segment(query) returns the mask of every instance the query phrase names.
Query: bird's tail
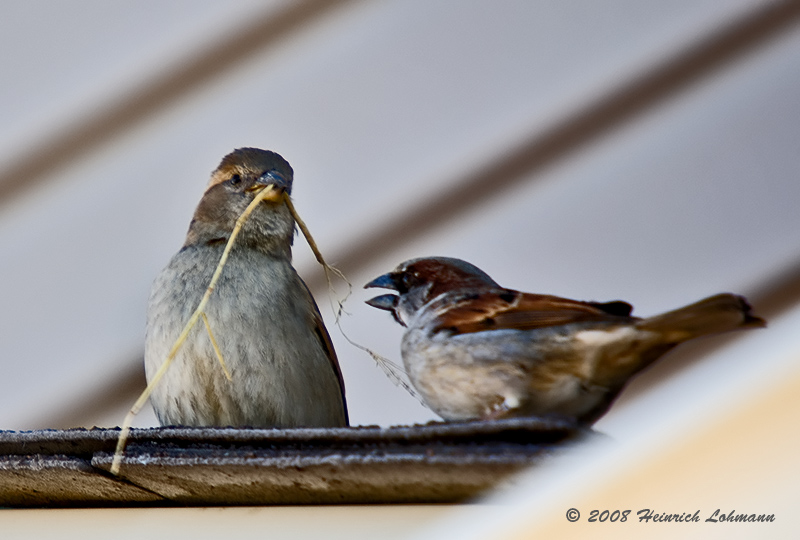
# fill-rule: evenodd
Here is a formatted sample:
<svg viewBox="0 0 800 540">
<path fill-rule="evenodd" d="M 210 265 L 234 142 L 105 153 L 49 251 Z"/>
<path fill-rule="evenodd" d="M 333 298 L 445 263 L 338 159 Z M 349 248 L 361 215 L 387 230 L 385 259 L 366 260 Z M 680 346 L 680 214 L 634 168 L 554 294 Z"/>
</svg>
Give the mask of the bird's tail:
<svg viewBox="0 0 800 540">
<path fill-rule="evenodd" d="M 704 335 L 724 332 L 747 327 L 766 327 L 766 322 L 761 318 L 751 314 L 751 307 L 743 297 L 727 293 L 723 293 L 709 297 L 687 306 L 642 320 L 637 325 L 640 329 L 653 331 L 662 334 L 666 341 L 676 343 Z"/>
</svg>

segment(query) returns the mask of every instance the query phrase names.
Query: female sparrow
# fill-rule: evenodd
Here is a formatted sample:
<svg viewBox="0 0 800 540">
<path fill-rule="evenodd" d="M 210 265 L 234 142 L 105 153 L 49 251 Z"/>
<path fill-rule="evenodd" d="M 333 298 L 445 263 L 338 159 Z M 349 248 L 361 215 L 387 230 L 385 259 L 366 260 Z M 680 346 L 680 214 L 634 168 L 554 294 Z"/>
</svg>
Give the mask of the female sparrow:
<svg viewBox="0 0 800 540">
<path fill-rule="evenodd" d="M 161 425 L 281 427 L 315 426 L 324 427 L 347 426 L 348 420 L 342 375 L 333 346 L 311 294 L 291 264 L 291 248 L 296 225 L 282 197 L 260 203 L 242 227 L 220 277 L 204 311 L 232 380 L 227 379 L 204 324 L 196 324 L 150 398 Z M 148 304 L 145 352 L 146 375 L 149 381 L 157 371 L 206 290 L 238 217 L 253 199 L 256 191 L 269 185 L 289 194 L 294 171 L 278 153 L 252 148 L 241 148 L 225 156 L 215 171 L 191 221 L 185 243 L 154 282 Z"/>
</svg>

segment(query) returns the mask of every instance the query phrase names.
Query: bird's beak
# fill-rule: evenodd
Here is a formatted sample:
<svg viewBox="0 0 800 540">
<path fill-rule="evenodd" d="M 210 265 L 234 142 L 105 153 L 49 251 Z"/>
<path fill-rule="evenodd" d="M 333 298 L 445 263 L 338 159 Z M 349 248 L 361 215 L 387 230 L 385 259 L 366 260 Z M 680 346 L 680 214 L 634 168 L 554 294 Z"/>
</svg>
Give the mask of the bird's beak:
<svg viewBox="0 0 800 540">
<path fill-rule="evenodd" d="M 391 272 L 380 276 L 376 278 L 368 283 L 364 285 L 364 288 L 381 288 L 393 290 L 397 290 L 399 289 L 394 276 Z"/>
<path fill-rule="evenodd" d="M 248 191 L 254 191 L 262 189 L 271 190 L 271 193 L 266 194 L 263 198 L 264 201 L 279 202 L 282 198 L 284 193 L 289 187 L 289 183 L 281 174 L 274 170 L 266 172 L 254 182 Z"/>
<path fill-rule="evenodd" d="M 369 305 L 376 308 L 388 311 L 392 314 L 393 318 L 402 326 L 407 326 L 400 317 L 397 310 L 397 305 L 400 299 L 399 296 L 392 294 L 385 294 L 373 298 L 364 302 Z"/>
<path fill-rule="evenodd" d="M 366 301 L 367 304 L 373 307 L 384 310 L 394 312 L 399 299 L 398 295 L 388 294 L 378 296 Z"/>
<path fill-rule="evenodd" d="M 378 309 L 389 311 L 398 323 L 404 326 L 406 324 L 402 321 L 397 312 L 397 306 L 400 299 L 399 296 L 392 294 L 387 294 L 378 296 L 366 301 L 367 304 Z M 398 277 L 392 273 L 387 273 L 376 278 L 365 285 L 364 288 L 381 288 L 393 290 L 400 292 L 400 288 L 397 281 Z"/>
</svg>

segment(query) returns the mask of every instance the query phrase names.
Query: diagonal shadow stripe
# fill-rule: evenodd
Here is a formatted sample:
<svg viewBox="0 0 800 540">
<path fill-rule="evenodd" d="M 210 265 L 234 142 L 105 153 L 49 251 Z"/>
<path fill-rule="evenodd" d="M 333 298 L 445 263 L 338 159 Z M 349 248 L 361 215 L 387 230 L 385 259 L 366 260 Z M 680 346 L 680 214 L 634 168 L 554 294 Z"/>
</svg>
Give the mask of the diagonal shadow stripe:
<svg viewBox="0 0 800 540">
<path fill-rule="evenodd" d="M 747 332 L 735 332 L 727 334 L 707 337 L 696 341 L 683 344 L 676 351 L 669 353 L 669 357 L 656 364 L 635 378 L 629 388 L 625 390 L 617 401 L 615 406 L 634 400 L 652 385 L 659 384 L 676 375 L 704 357 L 744 337 Z M 746 296 L 755 313 L 767 319 L 767 331 L 771 321 L 793 307 L 800 304 L 800 259 L 794 263 L 772 274 L 752 291 L 748 291 Z"/>
<path fill-rule="evenodd" d="M 800 1 L 782 1 L 771 3 L 724 27 L 700 42 L 692 45 L 661 65 L 657 65 L 638 78 L 626 82 L 544 134 L 539 132 L 506 153 L 498 156 L 470 175 L 447 185 L 458 185 L 457 189 L 430 198 L 397 219 L 370 225 L 371 233 L 359 242 L 327 256 L 346 274 L 354 274 L 375 260 L 442 224 L 529 179 L 532 174 L 663 101 L 713 72 L 730 64 L 748 52 L 789 30 L 800 20 Z M 324 280 L 318 271 L 307 283 L 312 290 L 324 287 Z"/>
<path fill-rule="evenodd" d="M 255 18 L 218 42 L 213 43 L 183 63 L 163 71 L 161 75 L 146 81 L 139 87 L 132 88 L 124 95 L 109 104 L 98 104 L 98 114 L 84 118 L 78 125 L 68 125 L 15 159 L 0 172 L 0 201 L 9 199 L 45 180 L 49 173 L 99 147 L 122 132 L 169 106 L 181 97 L 211 80 L 220 77 L 253 55 L 273 46 L 345 3 L 349 0 L 295 0 L 278 12 L 270 12 L 260 18 Z"/>
</svg>

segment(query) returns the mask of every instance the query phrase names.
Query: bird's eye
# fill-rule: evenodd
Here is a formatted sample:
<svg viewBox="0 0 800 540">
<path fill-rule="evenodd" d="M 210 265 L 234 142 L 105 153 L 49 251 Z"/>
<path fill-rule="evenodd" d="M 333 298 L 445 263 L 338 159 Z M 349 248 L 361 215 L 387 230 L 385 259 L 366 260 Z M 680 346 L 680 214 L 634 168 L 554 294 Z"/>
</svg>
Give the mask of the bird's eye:
<svg viewBox="0 0 800 540">
<path fill-rule="evenodd" d="M 230 184 L 232 185 L 236 185 L 240 183 L 241 182 L 241 178 L 239 174 L 234 174 L 229 180 Z"/>
<path fill-rule="evenodd" d="M 415 277 L 417 277 L 410 273 L 405 273 L 402 277 L 402 283 L 406 290 L 411 289 L 414 285 L 416 281 Z"/>
</svg>

